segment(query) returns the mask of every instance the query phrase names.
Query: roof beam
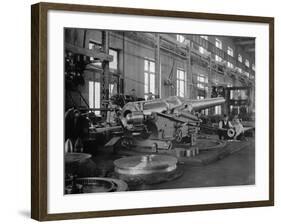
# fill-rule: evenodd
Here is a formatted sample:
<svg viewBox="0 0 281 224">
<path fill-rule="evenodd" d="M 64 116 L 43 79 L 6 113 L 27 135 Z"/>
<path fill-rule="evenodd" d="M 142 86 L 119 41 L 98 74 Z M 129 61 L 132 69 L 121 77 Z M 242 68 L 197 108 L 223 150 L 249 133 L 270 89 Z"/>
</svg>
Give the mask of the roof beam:
<svg viewBox="0 0 281 224">
<path fill-rule="evenodd" d="M 67 43 L 65 43 L 65 48 L 66 50 L 71 52 L 75 54 L 79 54 L 98 59 L 102 61 L 113 61 L 113 56 L 110 55 L 102 52 L 95 49 L 90 50 L 85 48 L 80 48 L 82 47 L 77 46 Z"/>
<path fill-rule="evenodd" d="M 252 40 L 240 40 L 235 42 L 235 44 L 240 45 L 250 45 L 255 44 L 255 40 L 254 39 Z"/>
</svg>

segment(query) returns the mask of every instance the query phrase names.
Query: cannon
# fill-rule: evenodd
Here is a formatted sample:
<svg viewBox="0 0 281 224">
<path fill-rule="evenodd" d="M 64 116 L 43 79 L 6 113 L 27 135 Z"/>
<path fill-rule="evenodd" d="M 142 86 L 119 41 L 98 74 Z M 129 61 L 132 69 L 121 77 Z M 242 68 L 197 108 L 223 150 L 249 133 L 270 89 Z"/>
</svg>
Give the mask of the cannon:
<svg viewBox="0 0 281 224">
<path fill-rule="evenodd" d="M 225 103 L 225 99 L 221 97 L 198 100 L 192 100 L 176 96 L 172 96 L 165 99 L 159 99 L 144 101 L 128 102 L 122 109 L 121 118 L 125 127 L 132 128 L 136 124 L 144 124 L 150 134 L 148 136 L 150 138 L 176 141 L 178 143 L 189 143 L 194 146 L 196 140 L 196 136 L 200 127 L 200 119 L 195 112 Z"/>
<path fill-rule="evenodd" d="M 137 147 L 146 148 L 150 145 L 152 151 L 163 150 L 168 150 L 173 148 L 174 143 L 179 144 L 183 143 L 187 146 L 196 146 L 197 135 L 200 128 L 200 118 L 195 114 L 200 110 L 223 104 L 225 100 L 223 97 L 199 100 L 193 100 L 175 96 L 172 96 L 165 99 L 157 99 L 146 101 L 127 102 L 120 110 L 110 112 L 115 114 L 115 122 L 107 125 L 100 125 L 93 126 L 89 132 L 91 136 L 102 135 L 102 139 L 106 141 L 104 146 L 107 148 L 113 148 L 113 150 L 139 148 Z M 151 140 L 153 140 L 153 144 L 150 144 Z"/>
</svg>

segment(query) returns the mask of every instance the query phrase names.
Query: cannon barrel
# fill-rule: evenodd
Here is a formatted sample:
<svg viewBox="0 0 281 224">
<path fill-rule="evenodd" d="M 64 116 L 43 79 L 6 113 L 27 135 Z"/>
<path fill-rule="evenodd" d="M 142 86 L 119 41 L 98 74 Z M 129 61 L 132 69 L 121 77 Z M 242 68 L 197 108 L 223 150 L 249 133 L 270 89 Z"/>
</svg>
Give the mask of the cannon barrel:
<svg viewBox="0 0 281 224">
<path fill-rule="evenodd" d="M 187 102 L 191 105 L 192 110 L 197 111 L 202 109 L 206 109 L 214 106 L 220 105 L 225 103 L 225 99 L 223 97 L 220 97 L 216 98 L 212 98 L 197 100 Z"/>
<path fill-rule="evenodd" d="M 221 97 L 216 98 L 212 98 L 197 100 L 186 100 L 185 98 L 174 96 L 172 96 L 165 99 L 157 99 L 148 101 L 144 101 L 130 102 L 125 105 L 122 110 L 122 113 L 125 118 L 128 112 L 139 111 L 143 112 L 145 114 L 149 114 L 153 112 L 157 112 L 159 113 L 178 108 L 178 109 L 182 109 L 187 111 L 189 112 L 198 110 L 205 109 L 225 103 L 225 99 Z"/>
</svg>

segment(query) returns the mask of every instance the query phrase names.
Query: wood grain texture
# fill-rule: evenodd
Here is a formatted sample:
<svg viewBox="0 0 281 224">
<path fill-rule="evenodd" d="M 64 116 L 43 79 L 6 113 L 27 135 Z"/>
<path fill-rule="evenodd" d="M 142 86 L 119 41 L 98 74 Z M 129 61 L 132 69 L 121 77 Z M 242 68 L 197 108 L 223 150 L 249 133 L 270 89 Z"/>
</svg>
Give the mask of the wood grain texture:
<svg viewBox="0 0 281 224">
<path fill-rule="evenodd" d="M 164 213 L 219 209 L 249 207 L 270 206 L 274 205 L 274 18 L 270 17 L 262 17 L 233 15 L 215 14 L 196 12 L 170 11 L 130 8 L 108 7 L 101 6 L 79 5 L 48 3 L 39 3 L 31 6 L 31 37 L 32 41 L 31 46 L 31 122 L 31 183 L 31 217 L 39 221 L 67 219 L 75 219 L 99 217 L 134 215 Z M 216 20 L 264 23 L 269 24 L 270 37 L 269 38 L 269 60 L 270 64 L 269 69 L 270 104 L 269 111 L 270 115 L 269 128 L 270 133 L 269 156 L 270 161 L 269 180 L 269 200 L 261 201 L 226 203 L 198 205 L 148 208 L 121 210 L 80 212 L 74 213 L 48 214 L 47 193 L 47 126 L 48 122 L 47 117 L 47 14 L 48 10 L 59 10 L 85 12 L 125 14 L 132 15 L 174 17 L 179 18 L 188 18 Z"/>
</svg>

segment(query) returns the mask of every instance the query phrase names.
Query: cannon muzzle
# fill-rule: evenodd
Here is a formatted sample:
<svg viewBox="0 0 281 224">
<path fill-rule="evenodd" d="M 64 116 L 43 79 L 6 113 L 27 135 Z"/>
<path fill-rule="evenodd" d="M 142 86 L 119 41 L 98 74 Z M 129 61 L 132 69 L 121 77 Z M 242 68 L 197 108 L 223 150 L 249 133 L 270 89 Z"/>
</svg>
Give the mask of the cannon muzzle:
<svg viewBox="0 0 281 224">
<path fill-rule="evenodd" d="M 202 109 L 206 109 L 212 107 L 223 104 L 225 103 L 225 99 L 223 97 L 220 97 L 216 98 L 212 98 L 197 100 L 192 100 L 188 101 L 188 104 L 190 104 L 193 111 L 197 111 Z"/>
</svg>

